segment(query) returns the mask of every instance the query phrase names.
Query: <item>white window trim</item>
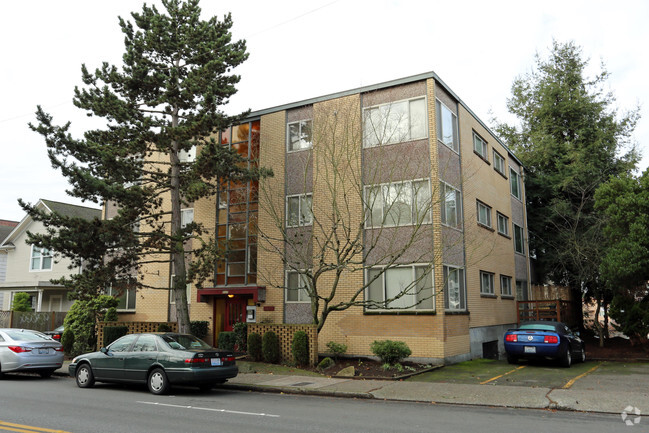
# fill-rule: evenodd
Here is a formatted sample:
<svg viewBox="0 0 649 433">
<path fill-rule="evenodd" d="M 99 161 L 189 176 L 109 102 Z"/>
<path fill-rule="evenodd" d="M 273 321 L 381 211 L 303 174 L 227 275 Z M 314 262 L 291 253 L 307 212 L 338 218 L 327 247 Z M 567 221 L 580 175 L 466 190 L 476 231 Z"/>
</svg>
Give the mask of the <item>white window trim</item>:
<svg viewBox="0 0 649 433">
<path fill-rule="evenodd" d="M 439 102 L 440 106 L 440 113 L 436 113 L 436 116 L 439 116 L 440 120 L 439 125 L 442 125 L 441 114 L 441 106 L 447 109 L 452 114 L 454 122 L 454 139 L 451 147 L 442 141 L 439 137 L 440 131 L 437 131 L 437 140 L 444 145 L 459 155 L 460 148 L 459 141 L 459 131 L 458 118 L 457 114 L 452 111 L 446 104 L 439 99 L 436 99 L 436 102 Z"/>
<path fill-rule="evenodd" d="M 364 194 L 366 205 L 367 216 L 365 220 L 365 228 L 368 229 L 384 227 L 402 227 L 432 224 L 432 192 L 430 188 L 430 178 L 421 178 L 419 179 L 405 180 L 364 186 Z M 411 201 L 410 205 L 411 211 L 411 223 L 389 224 L 382 224 L 377 226 L 373 226 L 371 221 L 372 211 L 371 203 L 369 203 L 369 194 L 372 188 L 381 187 L 381 195 L 383 186 L 387 186 L 410 183 L 411 197 Z M 412 185 L 419 182 L 427 182 L 428 191 L 431 193 L 430 204 L 427 205 L 428 221 L 420 224 L 415 218 L 418 214 L 415 208 L 415 191 Z M 386 217 L 383 211 L 382 221 L 386 221 Z"/>
<path fill-rule="evenodd" d="M 304 194 L 297 194 L 287 195 L 285 201 L 285 224 L 287 228 L 301 227 L 306 226 L 313 226 L 313 193 L 306 193 Z M 289 224 L 289 199 L 298 197 L 298 225 L 293 225 Z M 303 221 L 302 215 L 302 197 L 307 197 L 311 198 L 311 206 L 312 208 L 310 214 L 312 218 L 308 221 Z"/>
<path fill-rule="evenodd" d="M 311 299 L 306 291 L 308 289 L 301 289 L 299 286 L 297 290 L 298 296 L 298 301 L 288 301 L 288 291 L 293 289 L 289 289 L 288 284 L 288 280 L 289 274 L 294 274 L 298 275 L 298 284 L 303 281 L 304 287 L 308 287 L 305 281 L 305 277 L 303 273 L 306 270 L 285 270 L 285 303 L 292 304 L 303 304 L 310 303 Z M 307 298 L 300 300 L 301 294 Z"/>
<path fill-rule="evenodd" d="M 125 290 L 123 294 L 126 298 L 126 302 L 125 303 L 127 308 L 118 308 L 117 311 L 120 312 L 135 312 L 137 307 L 137 301 L 134 308 L 128 308 L 129 302 L 129 298 L 130 294 L 128 290 Z M 116 298 L 117 299 L 119 299 L 119 295 L 113 294 L 112 292 L 113 290 L 111 285 L 108 290 L 107 294 Z M 136 298 L 137 300 L 137 291 L 133 294 Z"/>
<path fill-rule="evenodd" d="M 512 277 L 507 275 L 500 275 L 501 296 L 506 297 L 513 297 L 512 286 Z M 507 294 L 504 290 L 504 286 L 502 282 L 506 280 L 509 281 L 509 291 Z"/>
<path fill-rule="evenodd" d="M 194 221 L 194 208 L 184 208 L 180 210 L 181 214 L 181 228 L 183 228 Z M 187 222 L 183 222 L 183 214 L 188 214 L 191 213 L 191 221 Z"/>
<path fill-rule="evenodd" d="M 28 267 L 30 272 L 50 272 L 53 270 L 54 262 L 54 252 L 50 251 L 45 248 L 38 247 L 32 244 L 31 247 Z M 33 268 L 32 263 L 34 259 L 34 248 L 40 248 L 39 255 L 39 268 Z M 48 257 L 51 259 L 49 268 L 43 268 L 43 259 Z M 42 250 L 45 250 L 49 252 L 49 255 L 43 255 Z"/>
<path fill-rule="evenodd" d="M 170 294 L 169 303 L 175 305 L 174 290 L 174 282 L 175 274 L 171 275 L 170 283 L 170 287 L 169 294 Z M 186 283 L 186 289 L 187 303 L 190 304 L 191 302 L 192 287 L 191 283 Z"/>
<path fill-rule="evenodd" d="M 482 159 L 488 162 L 488 153 L 489 147 L 487 141 L 482 138 L 476 131 L 473 131 L 473 149 L 475 153 L 479 155 Z M 476 150 L 476 138 L 482 145 L 482 151 L 480 151 Z"/>
<path fill-rule="evenodd" d="M 510 236 L 509 231 L 509 218 L 503 214 L 497 211 L 497 221 L 496 228 L 498 233 L 504 236 L 508 237 Z M 504 232 L 500 230 L 500 220 L 501 216 L 505 221 L 506 225 L 505 226 L 505 230 Z"/>
<path fill-rule="evenodd" d="M 446 188 L 451 188 L 457 193 L 459 193 L 459 201 L 456 193 L 456 208 L 457 226 L 450 225 L 446 222 L 441 222 L 442 225 L 448 227 L 458 230 L 462 231 L 463 229 L 462 194 L 461 190 L 446 182 L 440 180 L 440 184 L 444 184 L 444 190 L 440 191 L 440 207 L 441 205 L 440 222 L 443 215 L 448 222 L 445 210 L 445 198 Z"/>
<path fill-rule="evenodd" d="M 375 308 L 367 309 L 367 311 L 378 312 L 408 311 L 423 312 L 432 312 L 436 311 L 436 298 L 435 285 L 434 270 L 431 264 L 423 263 L 415 263 L 417 264 L 412 264 L 393 266 L 388 267 L 384 266 L 376 266 L 366 269 L 364 273 L 366 287 L 365 290 L 365 299 L 368 300 L 367 295 L 368 297 L 369 286 L 368 282 L 369 278 L 368 275 L 371 270 L 376 269 L 382 269 L 382 273 L 377 279 L 381 280 L 384 299 L 386 299 L 386 289 L 385 280 L 386 272 L 392 269 L 397 269 L 410 268 L 412 276 L 412 285 L 416 280 L 416 268 L 430 268 L 429 272 L 431 279 L 431 284 L 433 307 L 432 309 L 420 309 L 416 308 L 419 304 L 404 308 Z M 417 292 L 416 285 L 415 284 L 409 290 L 414 290 L 415 296 Z"/>
<path fill-rule="evenodd" d="M 510 175 L 509 179 L 510 185 L 510 195 L 520 201 L 522 201 L 522 178 L 520 174 L 511 166 L 509 166 L 510 170 Z M 513 178 L 517 179 L 517 196 L 512 190 L 512 183 Z"/>
<path fill-rule="evenodd" d="M 467 302 L 466 270 L 464 266 L 460 266 L 447 264 L 443 264 L 442 268 L 444 273 L 444 269 L 448 267 L 450 274 L 450 270 L 456 270 L 461 271 L 460 291 L 460 300 L 464 299 L 464 304 L 463 308 L 449 308 L 446 304 L 447 294 L 445 294 L 444 303 L 445 311 L 450 312 L 464 312 L 468 311 Z M 446 293 L 448 281 L 444 281 L 444 290 Z"/>
<path fill-rule="evenodd" d="M 365 123 L 363 125 L 363 147 L 366 148 L 378 147 L 402 143 L 419 140 L 427 139 L 429 131 L 428 120 L 428 115 L 424 115 L 424 132 L 422 136 L 416 137 L 411 136 L 412 123 L 411 122 L 410 102 L 423 99 L 427 114 L 428 112 L 428 106 L 427 97 L 424 95 L 415 97 L 403 99 L 375 105 L 363 107 L 363 123 L 366 122 L 367 117 L 365 113 L 370 110 L 401 103 L 406 102 L 408 103 L 408 136 L 406 139 L 393 142 L 380 143 L 374 144 L 368 144 L 368 140 L 365 134 Z"/>
<path fill-rule="evenodd" d="M 302 122 L 311 122 L 312 134 L 313 134 L 313 119 L 307 118 L 308 119 L 303 119 L 295 121 L 287 122 L 286 127 L 286 149 L 287 153 L 291 153 L 298 152 L 311 149 L 313 146 L 313 135 L 311 141 L 307 147 L 295 149 L 290 149 L 290 136 L 289 129 L 290 125 L 297 124 L 299 125 L 299 132 L 301 136 L 302 125 L 301 127 Z"/>
<path fill-rule="evenodd" d="M 493 227 L 492 208 L 488 205 L 480 200 L 476 200 L 477 205 L 476 208 L 477 213 L 476 216 L 477 223 L 482 226 L 486 227 L 490 229 L 493 229 Z M 488 222 L 484 222 L 480 220 L 480 208 L 481 206 L 488 210 Z"/>
<path fill-rule="evenodd" d="M 506 167 L 507 167 L 506 161 L 504 157 L 495 149 L 493 149 L 493 162 L 494 170 L 503 176 L 507 179 Z M 498 169 L 498 164 L 495 162 L 499 159 L 498 158 L 502 161 L 502 171 Z"/>
<path fill-rule="evenodd" d="M 482 295 L 495 296 L 495 274 L 491 272 L 485 271 L 480 271 L 479 275 L 480 277 L 480 294 Z M 491 278 L 489 278 L 489 282 L 490 286 L 485 288 L 484 283 L 483 276 L 487 276 Z"/>
</svg>

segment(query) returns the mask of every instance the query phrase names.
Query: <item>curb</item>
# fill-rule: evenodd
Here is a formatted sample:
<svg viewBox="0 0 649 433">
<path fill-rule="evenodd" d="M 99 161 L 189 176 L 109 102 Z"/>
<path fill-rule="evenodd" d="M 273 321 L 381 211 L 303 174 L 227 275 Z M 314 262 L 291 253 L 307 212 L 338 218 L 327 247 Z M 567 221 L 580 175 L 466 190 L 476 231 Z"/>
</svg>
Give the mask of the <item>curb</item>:
<svg viewBox="0 0 649 433">
<path fill-rule="evenodd" d="M 218 386 L 219 388 L 223 388 L 242 391 L 249 391 L 275 393 L 282 394 L 305 395 L 309 395 L 331 397 L 338 397 L 362 399 L 377 399 L 372 394 L 366 393 L 331 391 L 327 391 L 314 389 L 296 388 L 288 388 L 273 386 L 256 385 L 234 384 L 225 383 Z"/>
</svg>

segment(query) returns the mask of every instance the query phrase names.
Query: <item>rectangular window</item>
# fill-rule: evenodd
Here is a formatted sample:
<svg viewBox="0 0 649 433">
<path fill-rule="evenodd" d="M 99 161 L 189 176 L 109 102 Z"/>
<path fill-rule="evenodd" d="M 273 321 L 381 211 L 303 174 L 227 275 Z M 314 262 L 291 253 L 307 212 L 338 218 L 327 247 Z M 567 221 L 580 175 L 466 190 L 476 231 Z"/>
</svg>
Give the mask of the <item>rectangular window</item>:
<svg viewBox="0 0 649 433">
<path fill-rule="evenodd" d="M 123 288 L 125 287 L 113 287 L 111 286 L 108 290 L 108 294 L 117 298 L 118 300 L 117 311 L 131 311 L 135 310 L 136 306 L 136 287 Z"/>
<path fill-rule="evenodd" d="M 480 294 L 493 295 L 495 294 L 494 285 L 494 274 L 488 272 L 480 271 Z"/>
<path fill-rule="evenodd" d="M 410 100 L 395 102 L 367 108 L 363 110 L 364 119 L 363 128 L 364 143 L 365 147 L 370 147 L 408 141 L 427 137 L 427 127 L 426 98 L 419 98 Z"/>
<path fill-rule="evenodd" d="M 520 176 L 514 169 L 510 167 L 510 186 L 511 194 L 515 197 L 520 200 L 522 199 L 521 190 Z"/>
<path fill-rule="evenodd" d="M 474 151 L 483 159 L 488 161 L 488 149 L 487 142 L 478 135 L 477 133 L 473 132 Z"/>
<path fill-rule="evenodd" d="M 191 303 L 191 283 L 187 283 L 186 286 L 186 292 L 187 300 L 188 304 Z M 175 300 L 174 291 L 170 290 L 170 301 L 169 299 L 170 304 L 175 304 Z M 170 289 L 174 288 L 174 279 L 175 275 L 171 275 Z"/>
<path fill-rule="evenodd" d="M 195 161 L 196 157 L 196 146 L 194 145 L 188 150 L 180 150 L 178 153 L 178 157 L 181 163 L 190 163 Z"/>
<path fill-rule="evenodd" d="M 444 276 L 445 309 L 451 311 L 466 311 L 466 294 L 464 269 L 462 268 L 445 265 L 443 268 Z"/>
<path fill-rule="evenodd" d="M 437 100 L 436 102 L 437 120 L 437 139 L 456 152 L 459 152 L 457 125 L 457 116 L 445 105 L 441 101 Z"/>
<path fill-rule="evenodd" d="M 189 224 L 193 222 L 194 218 L 194 209 L 192 208 L 188 208 L 186 209 L 181 209 L 181 228 L 185 227 Z"/>
<path fill-rule="evenodd" d="M 312 148 L 312 120 L 303 120 L 300 121 L 288 123 L 287 127 L 288 131 L 287 138 L 287 149 L 289 152 Z"/>
<path fill-rule="evenodd" d="M 400 266 L 392 268 L 371 268 L 366 273 L 366 300 L 375 302 L 380 305 L 367 308 L 377 310 L 386 309 L 421 310 L 435 310 L 432 274 L 430 266 Z"/>
<path fill-rule="evenodd" d="M 53 256 L 50 250 L 33 245 L 32 247 L 30 265 L 30 270 L 35 271 L 51 270 L 52 266 Z"/>
<path fill-rule="evenodd" d="M 511 297 L 512 295 L 512 278 L 508 276 L 502 275 L 500 277 L 501 295 Z"/>
<path fill-rule="evenodd" d="M 428 224 L 431 220 L 431 193 L 428 179 L 419 181 L 407 181 L 366 187 L 367 212 L 366 227 L 395 226 L 418 224 Z"/>
<path fill-rule="evenodd" d="M 313 221 L 312 208 L 312 194 L 302 194 L 298 195 L 287 196 L 287 208 L 286 212 L 287 218 L 286 227 L 294 227 L 311 225 Z"/>
<path fill-rule="evenodd" d="M 441 223 L 456 228 L 462 228 L 461 205 L 461 195 L 460 191 L 441 181 L 440 185 L 441 207 Z"/>
<path fill-rule="evenodd" d="M 288 271 L 286 274 L 286 302 L 299 303 L 303 303 L 310 302 L 310 300 L 307 289 L 306 277 L 302 274 L 294 271 Z"/>
<path fill-rule="evenodd" d="M 491 207 L 477 200 L 477 219 L 478 223 L 487 227 L 491 228 L 492 226 L 491 211 Z"/>
<path fill-rule="evenodd" d="M 525 254 L 524 237 L 524 233 L 523 228 L 515 224 L 513 224 L 514 234 L 514 243 L 515 251 L 516 253 Z"/>
<path fill-rule="evenodd" d="M 493 161 L 494 169 L 498 172 L 504 176 L 506 176 L 505 169 L 505 160 L 498 152 L 494 150 L 493 153 Z"/>
<path fill-rule="evenodd" d="M 498 212 L 497 213 L 497 225 L 498 233 L 505 236 L 509 236 L 509 218 Z"/>
</svg>

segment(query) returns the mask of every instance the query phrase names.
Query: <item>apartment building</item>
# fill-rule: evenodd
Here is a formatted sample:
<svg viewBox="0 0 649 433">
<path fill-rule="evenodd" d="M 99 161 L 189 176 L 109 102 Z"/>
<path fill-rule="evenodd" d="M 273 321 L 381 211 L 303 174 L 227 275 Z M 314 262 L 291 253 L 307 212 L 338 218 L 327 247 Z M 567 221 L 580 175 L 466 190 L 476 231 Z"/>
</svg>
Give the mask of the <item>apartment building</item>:
<svg viewBox="0 0 649 433">
<path fill-rule="evenodd" d="M 522 164 L 453 91 L 432 72 L 253 112 L 246 122 L 217 133 L 219 142 L 236 150 L 253 166 L 272 168 L 275 176 L 258 182 L 228 183 L 216 197 L 200 201 L 183 211 L 184 218 L 203 222 L 228 250 L 227 260 L 215 264 L 213 278 L 200 291 L 188 284 L 191 320 L 209 320 L 212 340 L 239 321 L 279 323 L 313 323 L 314 317 L 313 293 L 317 292 L 329 305 L 344 306 L 328 315 L 319 333 L 319 350 L 324 353 L 328 340 L 348 345 L 348 354 L 369 355 L 372 341 L 386 339 L 406 341 L 416 358 L 450 362 L 497 355 L 504 330 L 516 323 L 516 300 L 529 298 L 529 264 Z M 145 289 L 123 304 L 121 320 L 173 320 L 169 291 Z M 168 289 L 173 271 L 168 265 L 159 265 L 159 269 L 146 269 L 146 283 Z"/>
</svg>

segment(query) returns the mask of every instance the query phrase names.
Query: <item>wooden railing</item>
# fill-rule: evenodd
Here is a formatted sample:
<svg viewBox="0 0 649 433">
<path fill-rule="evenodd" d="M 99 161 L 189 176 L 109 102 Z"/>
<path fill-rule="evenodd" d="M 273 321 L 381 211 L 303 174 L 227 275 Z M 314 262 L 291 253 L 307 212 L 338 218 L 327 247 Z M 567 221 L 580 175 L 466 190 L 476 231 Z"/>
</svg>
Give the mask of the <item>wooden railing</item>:
<svg viewBox="0 0 649 433">
<path fill-rule="evenodd" d="M 557 300 L 525 301 L 517 301 L 518 315 L 518 324 L 524 321 L 543 320 L 549 320 L 562 322 L 570 326 L 575 324 L 576 320 L 572 301 L 566 301 L 558 299 Z"/>
</svg>

